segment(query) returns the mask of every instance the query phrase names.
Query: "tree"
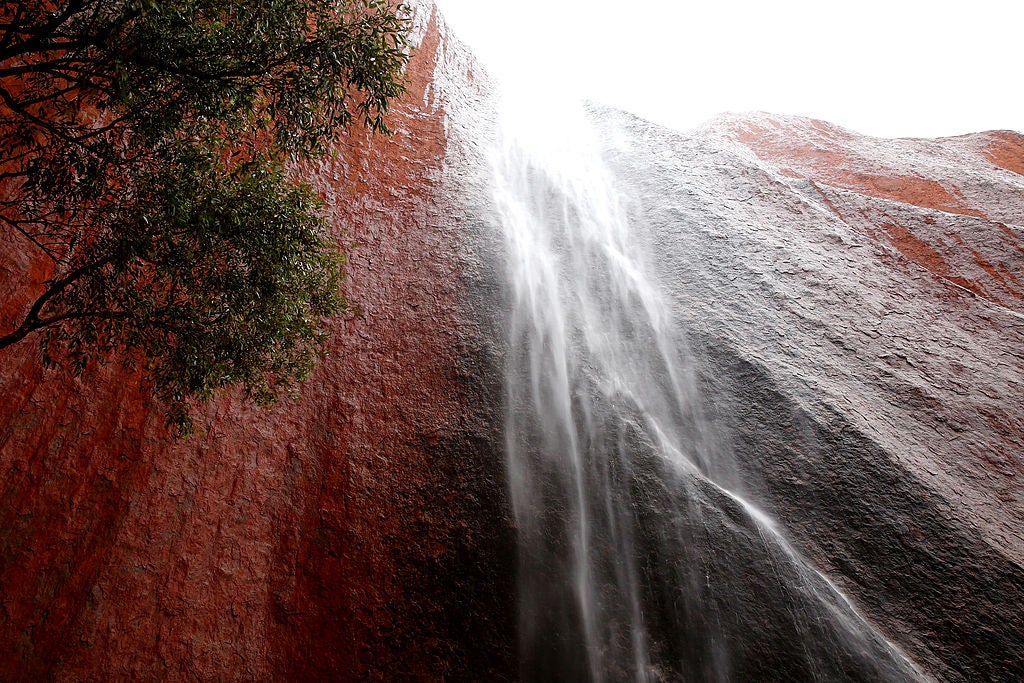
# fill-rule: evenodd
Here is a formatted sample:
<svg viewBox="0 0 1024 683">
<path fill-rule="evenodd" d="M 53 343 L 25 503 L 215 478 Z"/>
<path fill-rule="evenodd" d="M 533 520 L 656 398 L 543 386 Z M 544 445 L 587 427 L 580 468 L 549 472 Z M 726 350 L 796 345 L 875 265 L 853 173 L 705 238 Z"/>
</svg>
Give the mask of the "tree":
<svg viewBox="0 0 1024 683">
<path fill-rule="evenodd" d="M 128 365 L 144 372 L 167 407 L 168 422 L 182 432 L 190 430 L 189 401 L 206 399 L 223 386 L 241 384 L 256 401 L 265 403 L 306 376 L 321 351 L 326 319 L 349 308 L 340 291 L 344 257 L 328 237 L 319 199 L 293 176 L 297 162 L 323 154 L 347 127 L 359 123 L 384 134 L 389 102 L 404 91 L 400 78 L 407 61 L 408 10 L 377 0 L 14 0 L 0 9 L 0 229 L 12 231 L 52 263 L 52 275 L 15 330 L 0 332 L 0 350 L 35 335 L 40 340 L 44 362 L 68 361 L 76 372 L 115 353 Z"/>
</svg>

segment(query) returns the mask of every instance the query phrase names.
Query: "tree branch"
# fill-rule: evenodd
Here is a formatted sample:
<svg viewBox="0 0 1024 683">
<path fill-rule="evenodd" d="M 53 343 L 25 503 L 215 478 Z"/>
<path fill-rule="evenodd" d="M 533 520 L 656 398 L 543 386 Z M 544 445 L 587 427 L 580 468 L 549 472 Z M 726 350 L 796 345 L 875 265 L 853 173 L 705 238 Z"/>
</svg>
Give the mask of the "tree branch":
<svg viewBox="0 0 1024 683">
<path fill-rule="evenodd" d="M 6 335 L 0 337 L 0 350 L 23 339 L 31 333 L 66 318 L 59 316 L 48 319 L 41 319 L 39 315 L 48 301 L 60 293 L 75 281 L 92 271 L 99 269 L 113 260 L 111 255 L 97 261 L 83 265 L 71 272 L 63 278 L 51 281 L 50 285 L 46 291 L 36 300 L 18 328 Z"/>
<path fill-rule="evenodd" d="M 23 228 L 18 221 L 13 220 L 4 215 L 0 214 L 0 220 L 2 220 L 30 241 L 55 263 L 59 263 L 58 257 L 46 246 L 42 243 L 34 236 Z"/>
<path fill-rule="evenodd" d="M 71 0 L 61 13 L 57 14 L 44 24 L 26 27 L 17 31 L 18 36 L 27 34 L 30 36 L 27 40 L 9 45 L 0 51 L 0 60 L 5 60 L 11 57 L 41 51 L 39 47 L 47 39 L 63 24 L 70 18 L 84 9 L 87 0 Z"/>
</svg>

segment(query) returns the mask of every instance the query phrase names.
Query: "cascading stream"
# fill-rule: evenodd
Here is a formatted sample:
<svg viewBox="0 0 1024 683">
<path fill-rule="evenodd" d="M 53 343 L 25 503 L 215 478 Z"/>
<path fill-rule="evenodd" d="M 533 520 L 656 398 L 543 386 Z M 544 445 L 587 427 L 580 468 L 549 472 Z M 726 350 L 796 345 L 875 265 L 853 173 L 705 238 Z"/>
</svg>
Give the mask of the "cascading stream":
<svg viewBox="0 0 1024 683">
<path fill-rule="evenodd" d="M 546 106 L 547 121 L 532 127 L 507 116 L 493 156 L 494 194 L 507 244 L 512 305 L 509 325 L 507 447 L 511 495 L 519 531 L 520 657 L 523 681 L 752 680 L 907 680 L 922 678 L 913 665 L 864 621 L 837 589 L 791 548 L 769 519 L 742 496 L 742 477 L 703 416 L 689 349 L 667 303 L 649 277 L 643 233 L 602 159 L 603 148 L 583 109 L 554 112 Z"/>
</svg>

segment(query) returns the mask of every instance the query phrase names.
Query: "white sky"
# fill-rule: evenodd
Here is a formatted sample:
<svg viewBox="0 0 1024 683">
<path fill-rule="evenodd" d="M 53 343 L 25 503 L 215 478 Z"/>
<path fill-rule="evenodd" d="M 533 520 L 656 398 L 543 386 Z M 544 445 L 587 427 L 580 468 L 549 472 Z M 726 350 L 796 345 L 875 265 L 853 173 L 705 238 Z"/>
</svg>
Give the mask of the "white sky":
<svg viewBox="0 0 1024 683">
<path fill-rule="evenodd" d="M 503 80 L 524 79 L 533 84 L 571 91 L 679 129 L 693 128 L 720 112 L 765 111 L 816 117 L 871 135 L 932 137 L 995 129 L 1024 130 L 1024 4 L 1017 0 L 963 0 L 955 4 L 937 0 L 859 0 L 850 3 L 831 0 L 712 0 L 695 4 L 686 0 L 436 0 L 453 31 L 474 50 L 490 71 Z"/>
</svg>

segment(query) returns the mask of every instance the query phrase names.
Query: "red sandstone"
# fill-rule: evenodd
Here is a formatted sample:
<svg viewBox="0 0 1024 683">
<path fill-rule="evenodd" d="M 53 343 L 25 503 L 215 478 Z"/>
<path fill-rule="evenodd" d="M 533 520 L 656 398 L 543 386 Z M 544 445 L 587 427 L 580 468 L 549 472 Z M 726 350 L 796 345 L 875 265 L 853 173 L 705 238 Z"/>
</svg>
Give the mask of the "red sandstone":
<svg viewBox="0 0 1024 683">
<path fill-rule="evenodd" d="M 445 152 L 444 111 L 426 104 L 441 38 L 434 20 L 409 65 L 408 94 L 389 120 L 396 134 L 387 140 L 352 131 L 334 158 L 302 171 L 327 199 L 334 233 L 348 248 L 347 295 L 362 312 L 336 324 L 329 355 L 301 388 L 301 396 L 261 410 L 235 394 L 214 401 L 198 413 L 198 437 L 178 442 L 166 434 L 160 409 L 137 377 L 113 364 L 87 370 L 81 379 L 41 370 L 31 339 L 0 358 L 0 680 L 198 679 L 269 680 L 374 680 L 391 670 L 420 680 L 443 679 L 450 668 L 471 656 L 469 637 L 454 643 L 437 578 L 473 546 L 479 505 L 446 473 L 439 443 L 471 429 L 475 408 L 457 382 L 454 362 L 465 350 L 456 311 L 458 272 L 456 234 L 437 219 L 437 182 Z M 27 258 L 21 244 L 3 242 L 1 326 L 10 327 L 31 299 L 31 288 L 49 275 L 38 259 Z"/>
<path fill-rule="evenodd" d="M 857 225 L 875 240 L 883 240 L 907 261 L 927 270 L 942 281 L 1004 306 L 1020 310 L 1024 292 L 1019 284 L 1024 276 L 1024 260 L 1006 255 L 1023 253 L 1018 233 L 991 214 L 993 206 L 966 195 L 956 174 L 945 177 L 925 177 L 907 174 L 897 151 L 884 149 L 885 145 L 899 145 L 900 140 L 888 141 L 857 136 L 824 122 L 811 120 L 797 126 L 784 121 L 761 118 L 737 121 L 731 128 L 731 136 L 754 152 L 758 158 L 782 176 L 809 180 L 828 208 L 845 221 Z M 1024 175 L 1024 137 L 1005 131 L 950 139 L 950 148 L 957 144 L 976 145 L 998 167 Z M 932 219 L 908 223 L 873 204 L 856 210 L 836 192 L 824 189 L 831 188 L 938 212 L 934 215 L 951 214 L 973 218 L 969 228 L 951 228 Z M 864 151 L 862 146 L 875 144 Z"/>
</svg>

